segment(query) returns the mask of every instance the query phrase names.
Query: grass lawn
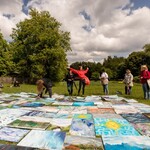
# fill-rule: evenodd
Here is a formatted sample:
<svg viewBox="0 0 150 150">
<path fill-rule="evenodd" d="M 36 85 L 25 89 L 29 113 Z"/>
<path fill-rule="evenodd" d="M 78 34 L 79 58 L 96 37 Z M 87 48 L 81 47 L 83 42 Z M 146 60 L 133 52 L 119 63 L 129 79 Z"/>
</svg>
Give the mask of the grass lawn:
<svg viewBox="0 0 150 150">
<path fill-rule="evenodd" d="M 117 91 L 123 92 L 121 93 L 123 94 L 118 96 L 129 98 L 138 100 L 138 102 L 143 103 L 150 105 L 150 100 L 144 100 L 143 98 L 143 94 L 142 87 L 140 83 L 134 83 L 134 85 L 132 89 L 132 94 L 130 95 L 125 95 L 124 92 L 124 84 L 122 82 L 116 81 L 110 81 L 109 84 L 109 94 L 112 95 L 116 94 L 116 90 Z M 6 84 L 4 84 L 3 92 L 8 93 L 14 93 L 27 92 L 36 93 L 36 85 L 23 84 L 22 83 L 20 87 L 10 87 L 10 85 Z M 91 84 L 85 87 L 85 96 L 90 95 L 103 95 L 103 91 L 102 86 L 99 81 L 95 82 L 96 81 L 91 81 Z M 55 83 L 52 90 L 53 90 L 53 94 L 55 93 L 59 94 L 68 95 L 66 84 L 66 82 L 58 82 L 60 83 Z M 73 95 L 77 96 L 77 90 L 74 86 L 74 90 Z M 76 81 L 76 84 L 78 88 L 78 81 Z"/>
</svg>

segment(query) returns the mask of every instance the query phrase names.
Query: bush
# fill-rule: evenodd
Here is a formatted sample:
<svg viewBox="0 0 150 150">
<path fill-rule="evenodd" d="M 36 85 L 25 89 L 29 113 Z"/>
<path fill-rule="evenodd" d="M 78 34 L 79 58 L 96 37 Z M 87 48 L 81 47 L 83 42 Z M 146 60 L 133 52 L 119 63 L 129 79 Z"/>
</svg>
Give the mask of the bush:
<svg viewBox="0 0 150 150">
<path fill-rule="evenodd" d="M 134 79 L 135 84 L 136 83 L 140 83 L 140 79 L 139 76 L 135 76 Z"/>
</svg>

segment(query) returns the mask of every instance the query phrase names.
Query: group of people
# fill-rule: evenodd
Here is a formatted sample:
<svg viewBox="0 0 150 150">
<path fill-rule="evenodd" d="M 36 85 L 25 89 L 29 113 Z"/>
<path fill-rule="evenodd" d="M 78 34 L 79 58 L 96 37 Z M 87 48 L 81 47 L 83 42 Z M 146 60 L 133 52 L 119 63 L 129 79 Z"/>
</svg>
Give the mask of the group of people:
<svg viewBox="0 0 150 150">
<path fill-rule="evenodd" d="M 144 99 L 149 99 L 150 101 L 150 71 L 149 71 L 147 66 L 146 65 L 142 65 L 141 67 L 140 76 L 140 82 L 141 82 L 144 95 Z M 130 95 L 131 93 L 131 92 L 133 85 L 133 76 L 130 70 L 128 69 L 127 68 L 126 73 L 124 78 L 125 88 L 125 94 L 126 94 Z"/>
<path fill-rule="evenodd" d="M 79 96 L 82 88 L 82 95 L 84 95 L 85 91 L 85 86 L 90 84 L 90 80 L 89 79 L 86 75 L 88 72 L 89 68 L 88 68 L 85 70 L 84 71 L 82 66 L 79 66 L 79 70 L 77 70 L 73 68 L 72 67 L 68 68 L 68 73 L 65 78 L 65 80 L 67 84 L 67 88 L 69 95 L 72 95 L 73 93 L 73 85 L 78 90 L 78 94 Z M 141 82 L 144 94 L 144 99 L 150 99 L 150 84 L 149 86 L 150 78 L 150 73 L 146 65 L 142 65 L 141 68 L 140 80 Z M 36 84 L 37 84 L 38 98 L 42 97 L 45 88 L 45 93 L 49 92 L 49 97 L 52 97 L 52 82 L 48 79 L 42 79 L 38 80 Z M 124 80 L 123 81 L 125 85 L 125 94 L 130 95 L 132 90 L 133 84 L 133 76 L 130 70 L 128 68 L 124 76 Z M 107 95 L 109 94 L 108 84 L 109 82 L 109 77 L 105 70 L 103 68 L 102 72 L 99 77 L 100 81 L 102 85 L 104 94 Z M 77 88 L 75 81 L 75 74 L 79 80 L 79 87 Z"/>
</svg>

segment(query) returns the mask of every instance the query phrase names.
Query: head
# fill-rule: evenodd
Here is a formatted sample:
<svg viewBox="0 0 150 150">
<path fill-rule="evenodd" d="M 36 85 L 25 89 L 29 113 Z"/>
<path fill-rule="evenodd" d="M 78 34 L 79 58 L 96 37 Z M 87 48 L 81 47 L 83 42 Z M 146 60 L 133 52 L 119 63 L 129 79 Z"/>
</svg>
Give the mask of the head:
<svg viewBox="0 0 150 150">
<path fill-rule="evenodd" d="M 126 69 L 126 73 L 128 74 L 132 72 L 128 69 Z"/>
<path fill-rule="evenodd" d="M 142 65 L 141 67 L 141 71 L 148 70 L 148 67 L 146 65 Z"/>
<path fill-rule="evenodd" d="M 39 80 L 36 82 L 37 88 L 38 93 L 42 92 L 44 87 L 43 83 L 45 82 L 43 80 Z"/>
<path fill-rule="evenodd" d="M 82 70 L 84 68 L 81 66 L 79 66 L 79 70 Z"/>
</svg>

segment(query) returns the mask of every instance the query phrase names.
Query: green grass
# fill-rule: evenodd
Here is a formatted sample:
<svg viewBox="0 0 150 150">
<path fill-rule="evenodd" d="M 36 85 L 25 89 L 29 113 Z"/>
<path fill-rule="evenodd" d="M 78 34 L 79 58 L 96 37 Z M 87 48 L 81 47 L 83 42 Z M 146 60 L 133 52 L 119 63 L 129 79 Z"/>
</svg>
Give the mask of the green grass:
<svg viewBox="0 0 150 150">
<path fill-rule="evenodd" d="M 144 100 L 143 96 L 143 92 L 142 87 L 140 83 L 134 83 L 134 85 L 132 89 L 132 94 L 130 95 L 125 95 L 124 92 L 124 84 L 122 82 L 114 81 L 110 81 L 109 84 L 109 94 L 112 95 L 116 94 L 116 90 L 117 91 L 123 92 L 121 93 L 123 94 L 118 96 L 129 98 L 138 100 L 138 102 L 148 104 L 150 105 L 150 100 Z M 14 93 L 27 92 L 36 93 L 36 85 L 23 84 L 22 83 L 20 87 L 10 87 L 10 85 L 6 84 L 4 84 L 3 92 L 8 93 Z M 83 96 L 92 95 L 103 95 L 103 91 L 102 86 L 98 80 L 97 82 L 91 81 L 91 84 L 85 87 L 85 95 Z M 53 94 L 55 93 L 59 94 L 68 95 L 66 84 L 66 82 L 58 82 L 60 83 L 55 83 L 55 84 L 52 89 L 53 90 Z M 74 90 L 73 95 L 77 96 L 77 90 L 74 86 Z M 78 81 L 76 81 L 76 84 L 78 88 Z"/>
</svg>

